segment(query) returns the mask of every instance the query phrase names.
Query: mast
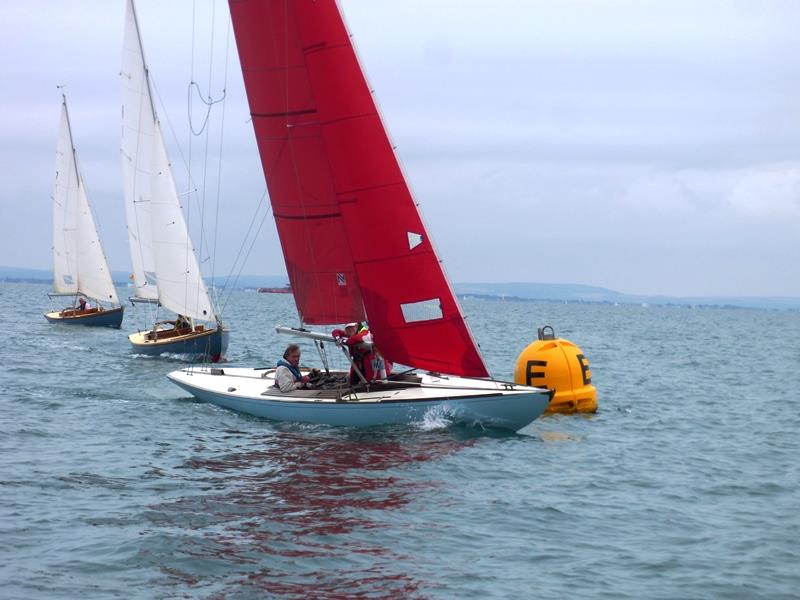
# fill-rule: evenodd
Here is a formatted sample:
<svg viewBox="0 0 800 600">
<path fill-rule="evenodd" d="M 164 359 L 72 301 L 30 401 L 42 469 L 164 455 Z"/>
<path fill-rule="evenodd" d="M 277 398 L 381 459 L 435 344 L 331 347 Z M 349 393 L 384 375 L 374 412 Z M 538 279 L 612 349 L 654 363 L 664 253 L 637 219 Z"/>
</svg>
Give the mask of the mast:
<svg viewBox="0 0 800 600">
<path fill-rule="evenodd" d="M 73 163 L 76 179 L 80 187 L 81 184 L 81 178 L 77 161 L 77 153 L 74 144 L 68 107 L 66 97 L 64 93 L 62 93 L 62 103 L 65 116 L 69 142 L 73 158 Z"/>
<path fill-rule="evenodd" d="M 144 77 L 144 79 L 147 89 L 147 96 L 149 100 L 153 121 L 158 124 L 158 117 L 153 98 L 152 89 L 150 81 L 149 70 L 145 56 L 143 46 L 139 24 L 138 17 L 133 0 L 128 0 L 128 4 L 130 8 L 134 27 L 138 41 L 138 45 Z"/>
<path fill-rule="evenodd" d="M 53 206 L 53 269 L 54 275 L 53 286 L 56 293 L 70 295 L 78 293 L 77 254 L 77 231 L 74 196 L 78 194 L 77 177 L 77 169 L 74 165 L 74 152 L 68 120 L 66 101 L 62 94 L 63 99 L 62 104 L 56 153 L 54 185 L 52 198 Z"/>
</svg>

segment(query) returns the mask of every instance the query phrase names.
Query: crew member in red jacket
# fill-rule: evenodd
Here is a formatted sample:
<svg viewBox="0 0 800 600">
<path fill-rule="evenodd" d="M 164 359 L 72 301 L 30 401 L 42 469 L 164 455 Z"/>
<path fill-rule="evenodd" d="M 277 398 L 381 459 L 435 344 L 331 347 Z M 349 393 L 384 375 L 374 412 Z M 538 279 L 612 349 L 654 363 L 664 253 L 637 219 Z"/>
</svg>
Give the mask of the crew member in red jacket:
<svg viewBox="0 0 800 600">
<path fill-rule="evenodd" d="M 383 358 L 372 342 L 372 336 L 365 324 L 359 323 L 348 323 L 344 330 L 336 329 L 332 332 L 333 337 L 339 342 L 347 346 L 354 365 L 360 370 L 367 382 L 383 379 L 387 378 L 391 371 L 391 364 Z M 357 373 L 351 367 L 350 378 L 351 384 L 356 384 L 360 381 Z"/>
</svg>

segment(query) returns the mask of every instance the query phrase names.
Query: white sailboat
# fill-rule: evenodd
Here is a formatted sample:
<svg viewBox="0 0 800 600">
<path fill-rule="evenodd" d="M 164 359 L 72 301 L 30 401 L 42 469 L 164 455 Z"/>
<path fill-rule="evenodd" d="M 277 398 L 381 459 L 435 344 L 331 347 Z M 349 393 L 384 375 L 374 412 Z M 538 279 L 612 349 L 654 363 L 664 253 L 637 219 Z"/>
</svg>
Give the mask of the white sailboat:
<svg viewBox="0 0 800 600">
<path fill-rule="evenodd" d="M 154 355 L 166 353 L 186 355 L 195 359 L 219 361 L 227 350 L 228 334 L 215 312 L 194 251 L 180 203 L 153 98 L 148 68 L 144 56 L 135 8 L 132 0 L 127 0 L 121 76 L 122 86 L 122 131 L 121 152 L 127 225 L 135 288 L 135 301 L 155 303 L 177 314 L 178 318 L 172 321 L 156 321 L 151 329 L 131 334 L 129 340 L 136 353 Z"/>
<path fill-rule="evenodd" d="M 53 230 L 54 292 L 49 294 L 50 298 L 64 296 L 75 298 L 73 304 L 65 309 L 49 312 L 44 315 L 49 322 L 120 328 L 124 310 L 119 301 L 101 244 L 78 163 L 76 150 L 73 142 L 66 97 L 62 94 L 62 107 L 56 158 L 56 173 L 53 197 Z M 86 298 L 94 301 L 94 306 L 82 305 Z"/>
<path fill-rule="evenodd" d="M 282 392 L 274 385 L 277 369 L 187 368 L 168 374 L 169 379 L 201 400 L 246 413 L 271 419 L 351 426 L 368 426 L 417 421 L 430 411 L 440 412 L 454 421 L 517 430 L 532 422 L 547 408 L 551 391 L 492 379 L 447 280 L 393 150 L 335 0 L 230 0 L 231 13 L 256 137 L 301 327 L 289 331 L 320 341 L 333 341 L 331 335 L 309 332 L 305 326 L 368 320 L 373 339 L 385 359 L 414 368 L 373 382 L 362 376 L 353 386 L 346 372 L 329 372 L 312 388 Z"/>
</svg>

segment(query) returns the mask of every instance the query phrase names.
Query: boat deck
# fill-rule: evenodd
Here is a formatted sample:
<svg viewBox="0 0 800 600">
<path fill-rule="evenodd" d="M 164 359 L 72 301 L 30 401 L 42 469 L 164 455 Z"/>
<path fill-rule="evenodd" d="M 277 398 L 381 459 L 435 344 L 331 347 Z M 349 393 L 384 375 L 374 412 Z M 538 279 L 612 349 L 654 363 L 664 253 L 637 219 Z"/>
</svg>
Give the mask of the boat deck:
<svg viewBox="0 0 800 600">
<path fill-rule="evenodd" d="M 273 385 L 261 394 L 261 396 L 272 396 L 279 395 L 283 397 L 303 399 L 348 401 L 358 401 L 358 395 L 370 393 L 374 398 L 375 394 L 390 393 L 420 387 L 423 379 L 414 375 L 402 375 L 396 379 L 389 380 L 351 386 L 348 381 L 348 376 L 346 374 L 339 376 L 331 376 L 324 378 L 322 382 L 309 389 L 299 389 L 286 392 L 280 392 L 277 387 Z M 274 369 L 265 373 L 265 377 L 274 376 Z"/>
<path fill-rule="evenodd" d="M 282 392 L 274 385 L 276 368 L 243 369 L 239 368 L 201 368 L 188 368 L 170 375 L 170 379 L 191 381 L 205 389 L 237 397 L 287 402 L 320 402 L 389 403 L 399 401 L 427 401 L 452 397 L 454 392 L 459 396 L 485 397 L 496 396 L 520 387 L 513 384 L 500 384 L 484 380 L 462 380 L 457 392 L 447 377 L 430 374 L 421 375 L 413 372 L 401 373 L 391 376 L 388 380 L 350 386 L 348 372 L 336 371 L 322 377 L 316 387 L 308 389 L 298 389 Z M 303 374 L 309 374 L 308 370 L 302 369 Z"/>
</svg>

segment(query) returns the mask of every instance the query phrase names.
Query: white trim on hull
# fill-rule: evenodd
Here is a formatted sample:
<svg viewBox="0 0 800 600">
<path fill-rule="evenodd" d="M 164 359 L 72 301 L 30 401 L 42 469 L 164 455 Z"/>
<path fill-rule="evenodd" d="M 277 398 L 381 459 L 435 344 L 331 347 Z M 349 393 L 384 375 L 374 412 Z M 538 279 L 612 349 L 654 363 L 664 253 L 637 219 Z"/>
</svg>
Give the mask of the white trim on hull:
<svg viewBox="0 0 800 600">
<path fill-rule="evenodd" d="M 274 385 L 274 370 L 234 368 L 216 369 L 203 367 L 182 369 L 168 374 L 169 379 L 199 399 L 225 408 L 268 419 L 340 426 L 360 427 L 421 422 L 430 411 L 437 410 L 453 422 L 517 431 L 535 420 L 548 406 L 551 396 L 549 390 L 487 380 L 423 374 L 418 385 L 399 386 L 376 384 L 367 391 L 344 395 L 327 390 L 299 390 L 283 394 Z"/>
</svg>

